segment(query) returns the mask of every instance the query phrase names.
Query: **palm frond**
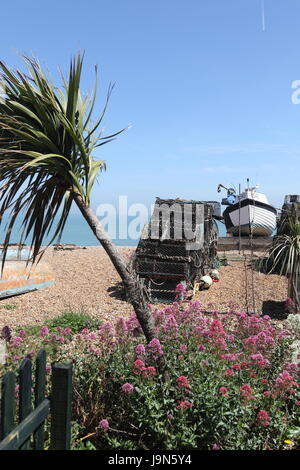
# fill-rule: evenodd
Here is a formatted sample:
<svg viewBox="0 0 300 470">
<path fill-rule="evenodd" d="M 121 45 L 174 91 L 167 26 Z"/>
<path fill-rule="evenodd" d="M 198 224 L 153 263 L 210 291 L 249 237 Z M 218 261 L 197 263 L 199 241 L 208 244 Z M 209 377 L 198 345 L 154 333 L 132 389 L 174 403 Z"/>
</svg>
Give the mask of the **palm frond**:
<svg viewBox="0 0 300 470">
<path fill-rule="evenodd" d="M 268 261 L 271 266 L 269 273 L 277 272 L 281 275 L 288 276 L 290 285 L 293 286 L 294 292 L 298 306 L 300 308 L 297 289 L 298 281 L 300 274 L 300 224 L 296 217 L 292 216 L 286 220 L 288 233 L 274 237 L 273 244 L 268 254 Z"/>
<path fill-rule="evenodd" d="M 17 70 L 11 70 L 0 60 L 0 87 L 2 96 L 0 100 L 0 226 L 3 221 L 3 214 L 9 212 L 9 222 L 5 228 L 4 253 L 2 264 L 3 268 L 12 230 L 19 215 L 22 220 L 20 235 L 20 244 L 30 235 L 33 254 L 33 261 L 37 259 L 45 236 L 49 234 L 54 225 L 54 221 L 58 218 L 50 244 L 61 236 L 72 205 L 74 193 L 79 193 L 87 206 L 89 206 L 91 191 L 99 173 L 105 169 L 105 162 L 94 157 L 93 152 L 99 146 L 109 142 L 127 128 L 105 137 L 97 133 L 106 111 L 113 86 L 109 87 L 103 110 L 93 125 L 91 120 L 95 104 L 97 88 L 97 67 L 95 87 L 91 96 L 81 94 L 80 85 L 83 63 L 83 58 L 80 53 L 71 60 L 67 79 L 62 78 L 62 88 L 55 87 L 49 77 L 43 71 L 37 60 L 24 56 L 27 74 Z"/>
</svg>

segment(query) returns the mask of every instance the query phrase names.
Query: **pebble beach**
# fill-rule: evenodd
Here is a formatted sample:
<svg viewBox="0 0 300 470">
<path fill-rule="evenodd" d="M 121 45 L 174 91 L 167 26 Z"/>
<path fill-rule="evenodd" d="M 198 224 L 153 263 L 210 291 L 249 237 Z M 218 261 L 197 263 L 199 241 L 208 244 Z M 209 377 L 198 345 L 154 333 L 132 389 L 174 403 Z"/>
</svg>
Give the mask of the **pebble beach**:
<svg viewBox="0 0 300 470">
<path fill-rule="evenodd" d="M 46 262 L 53 270 L 55 278 L 55 286 L 0 300 L 0 327 L 7 325 L 13 328 L 22 326 L 43 325 L 46 321 L 63 313 L 70 312 L 83 312 L 88 314 L 92 317 L 104 321 L 116 321 L 118 317 L 130 315 L 133 307 L 123 299 L 120 279 L 103 248 L 99 247 L 78 248 L 74 250 L 56 250 L 52 247 L 47 248 L 41 262 Z M 196 293 L 194 299 L 200 301 L 205 307 L 207 311 L 227 311 L 229 302 L 234 301 L 235 307 L 243 311 L 249 310 L 254 311 L 251 302 L 255 298 L 255 311 L 260 314 L 264 302 L 273 301 L 284 301 L 287 297 L 287 280 L 284 276 L 265 274 L 255 271 L 252 278 L 248 277 L 247 282 L 254 286 L 255 297 L 248 290 L 248 299 L 245 293 L 246 277 L 244 261 L 231 261 L 229 256 L 228 266 L 220 266 L 220 281 L 213 284 L 209 290 Z M 124 258 L 129 261 L 130 257 L 134 251 L 135 247 L 118 247 Z M 164 307 L 164 304 L 156 304 L 156 307 Z"/>
</svg>

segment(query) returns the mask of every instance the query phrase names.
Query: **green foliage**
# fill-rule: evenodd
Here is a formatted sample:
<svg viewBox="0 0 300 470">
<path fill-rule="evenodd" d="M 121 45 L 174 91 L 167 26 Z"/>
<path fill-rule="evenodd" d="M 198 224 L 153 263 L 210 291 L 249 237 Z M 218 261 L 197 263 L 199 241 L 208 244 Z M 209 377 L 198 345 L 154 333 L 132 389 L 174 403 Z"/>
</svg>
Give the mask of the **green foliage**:
<svg viewBox="0 0 300 470">
<path fill-rule="evenodd" d="M 300 300 L 298 296 L 298 288 L 300 277 L 300 224 L 296 216 L 290 216 L 287 220 L 288 233 L 275 237 L 266 262 L 271 265 L 270 269 L 270 273 L 277 272 L 281 275 L 289 276 L 289 295 L 296 304 L 299 310 L 300 306 Z"/>
<path fill-rule="evenodd" d="M 152 311 L 158 338 L 145 345 L 135 314 L 119 319 L 114 326 L 109 322 L 101 324 L 97 329 L 86 329 L 76 334 L 70 334 L 70 320 L 66 323 L 58 323 L 56 335 L 44 327 L 34 336 L 13 337 L 7 344 L 8 353 L 7 364 L 2 367 L 2 373 L 16 367 L 28 351 L 36 351 L 42 347 L 48 348 L 48 361 L 73 362 L 73 449 L 174 450 L 186 449 L 261 450 L 299 448 L 300 367 L 298 362 L 300 333 L 298 321 L 288 320 L 285 326 L 272 320 L 268 316 L 251 315 L 231 309 L 225 314 L 206 315 L 200 302 L 188 302 L 184 305 L 175 303 L 161 310 Z M 163 353 L 169 375 L 162 377 L 159 372 L 158 357 Z"/>
<path fill-rule="evenodd" d="M 70 328 L 72 333 L 76 334 L 80 332 L 85 328 L 92 329 L 97 329 L 101 325 L 101 321 L 93 318 L 87 314 L 82 312 L 70 312 L 61 313 L 60 315 L 49 320 L 44 325 L 49 328 L 49 332 L 54 334 L 58 332 L 58 329 L 63 329 Z M 17 332 L 24 329 L 29 336 L 39 335 L 42 326 L 27 326 L 23 328 L 18 328 Z"/>
<path fill-rule="evenodd" d="M 91 329 L 96 329 L 100 326 L 102 322 L 98 320 L 94 319 L 88 315 L 84 313 L 66 312 L 48 321 L 46 324 L 49 328 L 52 331 L 58 327 L 63 328 L 70 328 L 73 334 L 77 334 L 86 328 Z"/>
</svg>

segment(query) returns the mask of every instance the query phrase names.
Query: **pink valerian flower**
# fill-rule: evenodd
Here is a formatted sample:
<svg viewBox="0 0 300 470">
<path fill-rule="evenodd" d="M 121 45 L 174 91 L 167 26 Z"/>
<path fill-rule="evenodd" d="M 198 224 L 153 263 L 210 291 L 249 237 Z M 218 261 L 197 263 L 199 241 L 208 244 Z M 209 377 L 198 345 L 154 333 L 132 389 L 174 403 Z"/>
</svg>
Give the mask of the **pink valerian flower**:
<svg viewBox="0 0 300 470">
<path fill-rule="evenodd" d="M 20 337 L 17 336 L 13 338 L 13 346 L 16 347 L 20 347 L 23 342 L 23 339 Z"/>
<path fill-rule="evenodd" d="M 194 404 L 187 400 L 186 400 L 179 402 L 179 405 L 175 408 L 183 410 L 184 409 L 188 409 L 192 407 L 193 405 Z"/>
<path fill-rule="evenodd" d="M 229 353 L 231 354 L 221 354 L 221 359 L 224 359 L 230 361 L 236 361 L 236 354 L 235 354 Z"/>
<path fill-rule="evenodd" d="M 152 366 L 148 366 L 150 367 L 145 367 L 142 371 L 142 375 L 145 377 L 152 377 L 156 375 L 157 373 L 156 368 Z"/>
<path fill-rule="evenodd" d="M 229 397 L 229 391 L 227 387 L 220 387 L 219 390 L 219 394 L 220 394 L 225 397 L 227 397 L 225 398 Z"/>
<path fill-rule="evenodd" d="M 294 379 L 289 373 L 286 369 L 276 378 L 275 383 L 275 393 L 278 394 L 283 394 L 285 393 L 293 387 L 297 388 L 298 384 Z"/>
<path fill-rule="evenodd" d="M 229 368 L 230 369 L 227 369 L 224 373 L 224 375 L 229 377 L 234 375 L 235 374 L 234 370 L 233 370 Z"/>
<path fill-rule="evenodd" d="M 137 319 L 136 314 L 137 313 L 133 312 L 132 313 L 128 319 L 126 321 L 126 326 L 129 334 L 130 332 L 133 333 L 134 333 L 135 330 L 136 332 L 138 328 L 139 330 L 139 326 L 140 326 Z"/>
<path fill-rule="evenodd" d="M 70 328 L 64 328 L 62 333 L 64 336 L 68 336 L 72 334 L 72 332 Z"/>
<path fill-rule="evenodd" d="M 204 345 L 199 345 L 197 349 L 200 351 L 206 351 L 206 349 Z"/>
<path fill-rule="evenodd" d="M 145 348 L 143 344 L 138 344 L 135 348 L 135 352 L 137 359 L 141 359 L 140 358 L 145 356 L 146 352 Z"/>
<path fill-rule="evenodd" d="M 217 337 L 214 341 L 215 341 L 215 344 L 219 347 L 220 347 L 221 350 L 226 350 L 228 349 L 227 344 L 225 338 L 221 337 Z"/>
<path fill-rule="evenodd" d="M 94 346 L 94 345 L 90 345 L 92 346 L 89 346 L 89 351 L 93 354 L 97 356 L 101 356 L 101 349 L 97 347 Z"/>
<path fill-rule="evenodd" d="M 166 332 L 170 332 L 175 331 L 173 332 L 177 333 L 179 328 L 178 325 L 175 315 L 174 316 L 173 314 L 169 316 L 163 328 Z"/>
<path fill-rule="evenodd" d="M 134 362 L 134 373 L 137 374 L 141 373 L 144 369 L 145 371 L 145 364 L 142 360 L 138 359 Z"/>
<path fill-rule="evenodd" d="M 19 336 L 23 338 L 26 337 L 27 334 L 25 330 L 24 331 L 23 329 L 19 331 Z"/>
<path fill-rule="evenodd" d="M 180 284 L 176 285 L 175 292 L 175 300 L 180 300 L 178 301 L 184 300 L 187 294 L 187 288 L 185 284 L 186 283 L 178 283 Z"/>
<path fill-rule="evenodd" d="M 109 429 L 109 424 L 108 420 L 104 419 L 103 419 L 99 422 L 98 427 L 99 428 L 104 432 L 107 432 Z"/>
<path fill-rule="evenodd" d="M 253 351 L 253 352 L 256 351 L 257 337 L 255 336 L 251 336 L 243 340 L 244 346 L 247 349 L 249 349 Z"/>
<path fill-rule="evenodd" d="M 40 331 L 40 335 L 43 337 L 47 336 L 49 333 L 49 328 L 45 326 L 43 327 L 42 327 Z"/>
<path fill-rule="evenodd" d="M 259 368 L 265 368 L 269 367 L 270 363 L 268 359 L 266 359 L 261 353 L 251 354 L 250 358 L 254 364 L 255 363 Z"/>
<path fill-rule="evenodd" d="M 124 338 L 126 338 L 128 334 L 128 325 L 126 320 L 122 317 L 120 317 L 117 322 L 115 327 L 119 342 L 124 340 Z"/>
<path fill-rule="evenodd" d="M 183 389 L 189 389 L 189 385 L 188 380 L 185 376 L 181 376 L 177 378 L 177 384 L 178 388 Z"/>
<path fill-rule="evenodd" d="M 128 383 L 126 383 L 121 386 L 122 391 L 126 393 L 127 394 L 131 394 L 133 392 L 134 388 L 134 386 Z"/>
<path fill-rule="evenodd" d="M 108 322 L 101 324 L 98 330 L 100 338 L 103 340 L 110 342 L 113 340 L 115 332 L 112 323 L 108 321 Z"/>
<path fill-rule="evenodd" d="M 262 410 L 258 412 L 257 418 L 258 424 L 266 427 L 270 425 L 270 419 L 271 419 L 267 412 L 268 411 Z"/>
<path fill-rule="evenodd" d="M 286 338 L 291 336 L 291 331 L 286 329 L 282 329 L 284 330 L 281 330 L 277 337 L 278 340 L 284 340 Z"/>
<path fill-rule="evenodd" d="M 285 362 L 284 365 L 284 370 L 289 372 L 289 373 L 297 376 L 298 374 L 300 377 L 300 364 L 289 362 Z"/>
<path fill-rule="evenodd" d="M 245 369 L 249 369 L 249 365 L 247 361 L 242 361 L 240 365 L 241 365 L 241 367 Z"/>
<path fill-rule="evenodd" d="M 180 351 L 185 352 L 188 350 L 188 346 L 185 344 L 181 344 L 179 348 L 180 348 Z"/>
<path fill-rule="evenodd" d="M 246 384 L 240 387 L 240 394 L 241 398 L 245 401 L 255 400 L 256 398 L 254 395 L 254 394 L 253 390 L 249 384 Z"/>
<path fill-rule="evenodd" d="M 217 444 L 213 444 L 212 446 L 212 450 L 219 450 L 222 448 Z"/>
<path fill-rule="evenodd" d="M 81 332 L 82 335 L 86 335 L 90 333 L 90 330 L 88 328 L 84 328 Z"/>
<path fill-rule="evenodd" d="M 160 356 L 164 354 L 163 349 L 163 347 L 160 342 L 157 338 L 153 338 L 148 344 L 148 349 L 152 355 L 153 358 L 156 359 Z"/>
<path fill-rule="evenodd" d="M 88 339 L 88 340 L 95 341 L 99 338 L 98 337 L 97 333 L 93 332 L 92 332 L 87 335 Z"/>
<path fill-rule="evenodd" d="M 225 337 L 226 335 L 223 325 L 221 320 L 217 319 L 214 319 L 211 324 L 209 330 L 210 337 L 211 336 L 221 336 Z"/>
</svg>

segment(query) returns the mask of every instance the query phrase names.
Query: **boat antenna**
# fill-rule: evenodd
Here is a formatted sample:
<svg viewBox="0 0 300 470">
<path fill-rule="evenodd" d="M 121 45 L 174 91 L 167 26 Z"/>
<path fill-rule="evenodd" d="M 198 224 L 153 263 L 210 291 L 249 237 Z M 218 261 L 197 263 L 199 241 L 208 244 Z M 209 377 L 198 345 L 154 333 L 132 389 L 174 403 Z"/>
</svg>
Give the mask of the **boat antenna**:
<svg viewBox="0 0 300 470">
<path fill-rule="evenodd" d="M 249 189 L 249 178 L 247 178 L 247 179 L 248 191 Z"/>
<path fill-rule="evenodd" d="M 262 0 L 262 6 L 261 4 L 262 8 L 262 31 L 265 32 L 265 9 L 264 0 Z"/>
</svg>

